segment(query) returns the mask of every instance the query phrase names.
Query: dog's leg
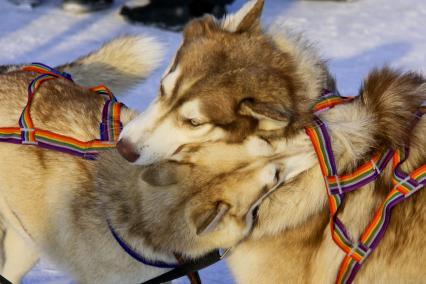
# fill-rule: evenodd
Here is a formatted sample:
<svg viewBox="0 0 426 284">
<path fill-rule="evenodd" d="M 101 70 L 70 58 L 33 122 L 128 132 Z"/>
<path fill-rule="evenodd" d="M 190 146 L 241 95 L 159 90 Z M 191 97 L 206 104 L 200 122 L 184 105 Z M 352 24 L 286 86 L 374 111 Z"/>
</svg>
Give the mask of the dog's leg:
<svg viewBox="0 0 426 284">
<path fill-rule="evenodd" d="M 14 230 L 9 228 L 6 232 L 3 244 L 4 252 L 4 265 L 1 274 L 13 283 L 20 283 L 22 278 L 33 266 L 39 257 L 37 251 L 32 247 Z"/>
</svg>

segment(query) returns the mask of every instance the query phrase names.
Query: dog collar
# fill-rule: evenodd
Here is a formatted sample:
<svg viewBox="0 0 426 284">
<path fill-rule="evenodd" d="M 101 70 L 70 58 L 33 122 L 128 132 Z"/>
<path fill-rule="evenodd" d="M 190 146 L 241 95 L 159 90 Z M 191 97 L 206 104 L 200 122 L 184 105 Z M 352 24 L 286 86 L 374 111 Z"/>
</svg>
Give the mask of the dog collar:
<svg viewBox="0 0 426 284">
<path fill-rule="evenodd" d="M 146 265 L 166 269 L 173 269 L 152 279 L 146 281 L 140 284 L 159 284 L 177 279 L 186 275 L 189 279 L 191 284 L 201 284 L 201 280 L 197 272 L 202 269 L 207 267 L 223 259 L 230 249 L 224 250 L 215 250 L 195 260 L 185 261 L 181 260 L 180 257 L 176 256 L 178 263 L 171 263 L 160 261 L 153 261 L 143 256 L 130 246 L 118 233 L 113 227 L 109 219 L 107 218 L 108 227 L 113 237 L 123 250 L 131 257 L 137 261 Z"/>
<path fill-rule="evenodd" d="M 179 266 L 179 264 L 177 263 L 170 263 L 159 261 L 153 261 L 148 259 L 137 252 L 125 241 L 124 241 L 116 231 L 111 224 L 111 223 L 108 218 L 107 221 L 108 227 L 112 235 L 116 241 L 125 252 L 134 259 L 146 265 L 155 267 L 160 268 L 175 268 Z"/>
</svg>

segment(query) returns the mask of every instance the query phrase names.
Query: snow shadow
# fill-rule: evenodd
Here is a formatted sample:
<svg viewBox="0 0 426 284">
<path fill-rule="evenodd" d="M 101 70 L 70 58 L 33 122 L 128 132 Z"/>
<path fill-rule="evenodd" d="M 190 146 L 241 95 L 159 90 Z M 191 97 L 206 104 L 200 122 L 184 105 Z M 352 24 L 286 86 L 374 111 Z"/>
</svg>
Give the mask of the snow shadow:
<svg viewBox="0 0 426 284">
<path fill-rule="evenodd" d="M 402 68 L 397 62 L 411 51 L 411 43 L 404 41 L 398 41 L 383 44 L 367 50 L 350 57 L 338 59 L 331 59 L 329 62 L 331 73 L 337 78 L 337 84 L 343 95 L 350 96 L 357 95 L 363 80 L 372 69 L 376 68 L 380 68 L 384 66 L 389 66 L 397 68 Z"/>
<path fill-rule="evenodd" d="M 0 1 L 0 11 L 2 11 L 2 17 L 0 27 L 0 37 L 3 38 L 21 29 L 30 25 L 34 22 L 38 20 L 38 18 L 47 13 L 49 9 L 45 8 L 39 10 L 35 12 L 32 8 L 23 8 L 16 5 L 6 0 L 2 0 L 4 1 Z"/>
</svg>

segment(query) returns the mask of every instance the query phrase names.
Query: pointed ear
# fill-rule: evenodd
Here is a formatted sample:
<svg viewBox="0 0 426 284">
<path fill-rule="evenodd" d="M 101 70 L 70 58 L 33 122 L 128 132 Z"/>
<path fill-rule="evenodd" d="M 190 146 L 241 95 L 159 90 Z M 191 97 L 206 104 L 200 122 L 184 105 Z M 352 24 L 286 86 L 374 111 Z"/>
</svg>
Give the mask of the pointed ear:
<svg viewBox="0 0 426 284">
<path fill-rule="evenodd" d="M 214 17 L 210 15 L 206 15 L 200 18 L 196 19 L 195 19 L 188 23 L 185 27 L 183 33 L 184 40 L 190 40 L 197 37 L 203 36 L 207 36 L 214 31 L 218 29 L 218 25 Z"/>
<path fill-rule="evenodd" d="M 260 31 L 260 18 L 261 14 L 264 4 L 264 0 L 251 0 L 242 7 L 239 11 L 235 13 L 225 17 L 222 21 L 222 28 L 227 31 L 240 33 L 254 31 Z"/>
<path fill-rule="evenodd" d="M 194 212 L 192 218 L 196 228 L 197 235 L 201 236 L 209 233 L 215 230 L 222 220 L 225 215 L 229 210 L 230 208 L 228 204 L 220 202 L 214 207 L 206 210 L 198 211 Z"/>
<path fill-rule="evenodd" d="M 175 162 L 163 162 L 149 167 L 144 170 L 141 177 L 143 181 L 153 186 L 166 186 L 176 184 L 183 178 L 189 175 L 190 166 L 186 164 L 179 164 Z"/>
<path fill-rule="evenodd" d="M 252 99 L 244 99 L 240 104 L 239 114 L 247 116 L 251 116 L 259 121 L 259 130 L 263 130 L 268 131 L 274 130 L 281 129 L 288 125 L 290 121 L 291 116 L 291 112 L 281 105 L 277 103 L 269 102 L 257 102 Z"/>
</svg>

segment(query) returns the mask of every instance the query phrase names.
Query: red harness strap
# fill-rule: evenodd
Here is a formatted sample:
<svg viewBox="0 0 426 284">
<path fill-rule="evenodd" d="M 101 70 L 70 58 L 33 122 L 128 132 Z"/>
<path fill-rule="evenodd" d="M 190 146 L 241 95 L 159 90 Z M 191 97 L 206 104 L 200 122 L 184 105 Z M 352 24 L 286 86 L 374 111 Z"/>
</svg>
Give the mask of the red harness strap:
<svg viewBox="0 0 426 284">
<path fill-rule="evenodd" d="M 34 127 L 30 112 L 32 101 L 43 82 L 54 79 L 64 79 L 72 81 L 71 75 L 60 72 L 40 63 L 35 63 L 31 65 L 24 67 L 23 70 L 40 73 L 41 75 L 32 80 L 28 88 L 28 101 L 21 115 L 18 123 L 20 127 L 6 127 L 0 128 L 0 142 L 6 142 L 18 144 L 27 144 L 75 155 L 87 159 L 95 159 L 99 151 L 107 149 L 114 148 L 118 139 L 122 126 L 120 119 L 121 108 L 125 106 L 117 101 L 111 92 L 104 86 L 99 86 L 91 88 L 91 90 L 105 97 L 105 104 L 102 113 L 102 120 L 100 124 L 100 139 L 95 139 L 88 141 L 81 141 L 77 139 Z"/>
<path fill-rule="evenodd" d="M 338 175 L 331 144 L 331 139 L 328 133 L 326 124 L 316 116 L 312 126 L 306 127 L 306 131 L 312 142 L 320 164 L 326 187 L 330 210 L 330 225 L 332 238 L 339 247 L 344 251 L 346 255 L 339 269 L 336 283 L 351 283 L 365 260 L 378 245 L 386 230 L 389 220 L 392 208 L 426 185 L 426 164 L 409 174 L 405 173 L 399 168 L 408 156 L 408 148 L 395 150 L 389 149 L 378 153 L 352 173 L 341 176 Z M 357 189 L 375 180 L 385 168 L 391 159 L 393 159 L 394 187 L 376 212 L 374 218 L 365 230 L 358 242 L 353 242 L 349 236 L 344 225 L 336 215 L 346 193 Z M 345 98 L 329 93 L 323 96 L 313 109 L 316 113 L 335 106 L 352 100 L 352 98 Z M 416 116 L 419 120 L 426 111 L 423 106 Z"/>
</svg>

